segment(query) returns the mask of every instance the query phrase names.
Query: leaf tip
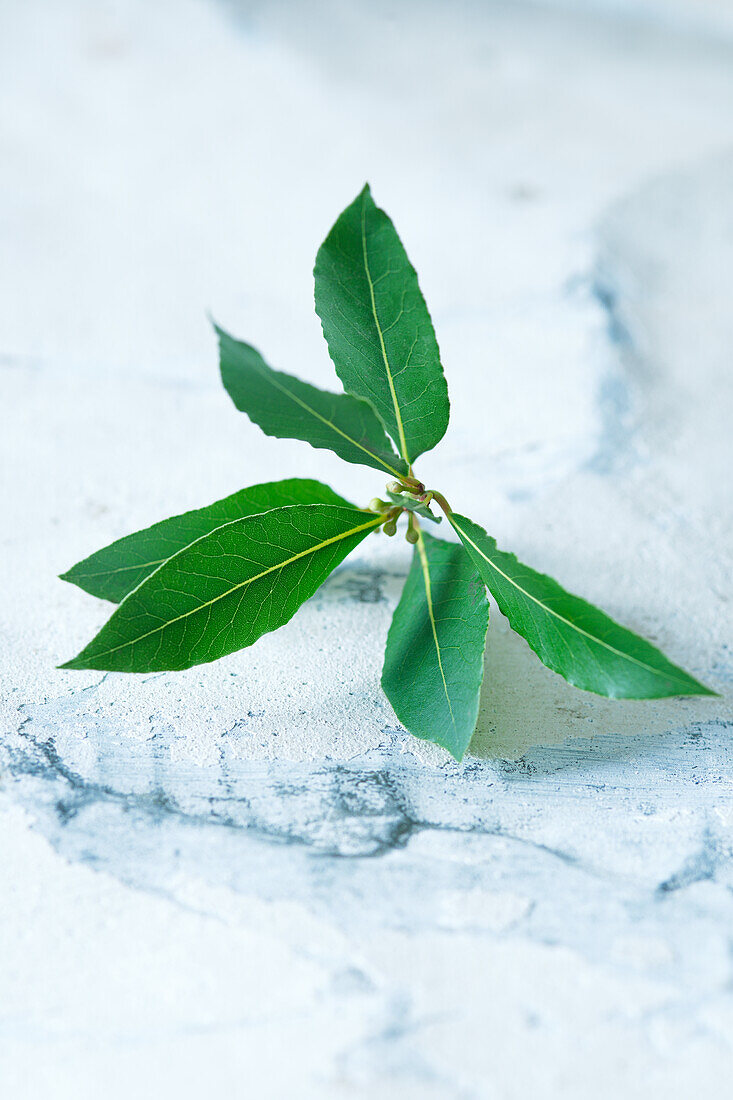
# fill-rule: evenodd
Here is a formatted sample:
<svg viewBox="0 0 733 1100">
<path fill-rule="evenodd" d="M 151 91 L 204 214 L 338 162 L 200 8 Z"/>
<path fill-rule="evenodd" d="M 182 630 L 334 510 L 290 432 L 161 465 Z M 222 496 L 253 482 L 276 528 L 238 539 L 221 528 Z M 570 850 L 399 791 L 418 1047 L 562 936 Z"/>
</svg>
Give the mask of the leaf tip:
<svg viewBox="0 0 733 1100">
<path fill-rule="evenodd" d="M 88 645 L 73 657 L 63 663 L 56 666 L 57 669 L 64 670 L 94 670 L 94 665 L 87 662 L 87 652 L 90 648 Z M 89 658 L 93 661 L 93 655 Z"/>
<path fill-rule="evenodd" d="M 85 575 L 83 570 L 79 570 L 79 566 L 83 563 L 79 563 L 71 567 L 63 573 L 58 575 L 58 579 L 70 584 L 84 591 L 89 591 L 85 584 Z M 96 595 L 92 590 L 89 594 Z"/>
<path fill-rule="evenodd" d="M 722 693 L 715 690 L 700 682 L 696 682 L 698 690 L 694 693 L 701 696 L 718 698 L 722 698 Z"/>
<path fill-rule="evenodd" d="M 721 693 L 711 688 L 683 670 L 678 670 L 684 672 L 687 690 L 681 693 L 680 696 L 693 696 L 722 698 Z"/>
<path fill-rule="evenodd" d="M 360 202 L 362 207 L 371 205 L 374 206 L 376 205 L 374 201 L 371 189 L 371 186 L 369 182 L 365 182 L 364 186 L 358 195 L 354 205 Z"/>
</svg>

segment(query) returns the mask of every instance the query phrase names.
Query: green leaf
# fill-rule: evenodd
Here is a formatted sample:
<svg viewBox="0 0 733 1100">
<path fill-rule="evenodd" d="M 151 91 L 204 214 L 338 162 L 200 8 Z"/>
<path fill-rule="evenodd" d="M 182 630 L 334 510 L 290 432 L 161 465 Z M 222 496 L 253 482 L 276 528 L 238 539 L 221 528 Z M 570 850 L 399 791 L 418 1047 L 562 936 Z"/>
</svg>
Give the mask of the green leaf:
<svg viewBox="0 0 733 1100">
<path fill-rule="evenodd" d="M 397 504 L 406 509 L 432 521 L 438 525 L 441 521 L 441 517 L 434 515 L 426 505 L 406 494 L 395 493 L 388 490 L 387 495 L 393 503 Z"/>
<path fill-rule="evenodd" d="M 577 687 L 613 698 L 640 699 L 682 695 L 710 695 L 714 693 L 667 659 L 659 650 L 584 600 L 565 591 L 556 581 L 521 564 L 513 554 L 500 551 L 483 529 L 463 516 L 452 513 L 450 522 L 464 543 L 480 575 L 514 630 L 521 634 L 545 664 Z"/>
<path fill-rule="evenodd" d="M 178 670 L 214 660 L 254 643 L 261 635 L 285 624 L 341 561 L 382 521 L 382 516 L 349 507 L 321 504 L 288 506 L 234 520 L 205 535 L 167 560 L 124 599 L 102 630 L 78 656 L 60 667 L 139 672 Z"/>
<path fill-rule="evenodd" d="M 304 440 L 316 448 L 330 449 L 346 461 L 369 466 L 396 475 L 407 473 L 407 464 L 396 455 L 380 421 L 368 403 L 353 396 L 323 391 L 290 375 L 272 370 L 253 346 L 236 340 L 217 327 L 220 349 L 220 367 L 223 384 L 236 407 L 243 412 L 269 436 Z"/>
<path fill-rule="evenodd" d="M 327 486 L 311 479 L 289 479 L 249 487 L 203 508 L 178 515 L 116 541 L 75 565 L 60 577 L 95 596 L 118 603 L 166 560 L 186 546 L 224 524 L 243 517 L 281 506 L 312 503 L 336 504 L 353 507 Z"/>
<path fill-rule="evenodd" d="M 375 205 L 367 185 L 354 202 L 342 213 L 319 250 L 315 266 L 315 302 L 333 362 L 346 391 L 371 402 L 408 464 L 440 441 L 447 428 L 449 416 L 448 393 L 432 323 L 413 268 L 388 215 Z"/>
<path fill-rule="evenodd" d="M 459 545 L 432 537 L 421 531 L 414 550 L 413 563 L 389 631 L 382 677 L 382 686 L 402 724 L 415 735 L 443 746 L 458 760 L 462 759 L 475 729 L 483 671 L 483 658 L 489 611 L 485 592 L 464 549 Z"/>
</svg>

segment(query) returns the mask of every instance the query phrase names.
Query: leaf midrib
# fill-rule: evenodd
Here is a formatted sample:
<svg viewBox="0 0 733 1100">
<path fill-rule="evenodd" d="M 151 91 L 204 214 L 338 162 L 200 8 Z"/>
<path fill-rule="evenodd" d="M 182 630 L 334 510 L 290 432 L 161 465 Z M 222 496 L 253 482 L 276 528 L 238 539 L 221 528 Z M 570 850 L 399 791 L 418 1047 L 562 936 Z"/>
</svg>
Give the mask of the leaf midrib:
<svg viewBox="0 0 733 1100">
<path fill-rule="evenodd" d="M 73 575 L 78 578 L 91 579 L 101 577 L 112 576 L 123 572 L 143 569 L 153 566 L 159 566 L 169 559 L 170 555 L 166 557 L 152 561 L 144 562 L 108 569 L 98 570 L 94 572 L 80 572 L 76 574 L 72 574 L 72 570 L 61 576 L 61 580 Z M 178 548 L 184 550 L 187 546 Z"/>
<path fill-rule="evenodd" d="M 449 519 L 454 528 L 465 538 L 479 555 L 493 569 L 521 593 L 540 607 L 547 613 L 565 624 L 571 629 L 584 636 L 591 641 L 613 653 L 619 657 L 644 669 L 659 677 L 667 678 L 682 684 L 689 685 L 689 681 L 671 673 L 662 671 L 631 655 L 622 651 L 573 623 L 526 590 L 496 565 L 475 543 L 470 537 L 459 525 L 452 514 Z"/>
<path fill-rule="evenodd" d="M 361 219 L 361 231 L 364 267 L 369 288 L 372 312 L 377 331 L 393 404 L 400 440 L 400 447 L 402 456 L 409 466 L 411 466 L 402 419 L 391 370 L 386 350 L 381 324 L 377 313 L 374 286 L 370 271 L 368 256 L 366 234 L 366 202 L 365 198 L 362 202 Z"/>
<path fill-rule="evenodd" d="M 378 455 L 374 453 L 350 436 L 331 421 L 315 410 L 293 392 L 273 378 L 266 376 L 266 380 L 271 382 L 273 386 L 331 429 L 382 465 L 385 469 L 396 477 L 400 477 L 399 472 Z"/>
<path fill-rule="evenodd" d="M 258 574 L 234 585 L 226 591 L 186 612 L 166 621 L 149 631 L 121 644 L 94 654 L 95 658 L 103 657 L 136 644 L 141 641 L 210 606 L 239 590 L 269 574 L 280 570 L 300 559 L 361 531 L 383 522 L 383 517 L 380 515 L 367 522 L 306 549 L 275 565 L 269 567 Z M 222 528 L 218 528 L 208 534 L 213 534 Z M 189 549 L 193 543 L 182 549 Z M 229 525 L 224 523 L 222 527 Z"/>
<path fill-rule="evenodd" d="M 453 727 L 456 732 L 456 722 L 449 694 L 443 666 L 434 613 L 429 565 L 422 532 L 418 528 L 418 540 L 417 544 L 423 575 L 426 593 L 426 599 L 440 673 Z"/>
</svg>

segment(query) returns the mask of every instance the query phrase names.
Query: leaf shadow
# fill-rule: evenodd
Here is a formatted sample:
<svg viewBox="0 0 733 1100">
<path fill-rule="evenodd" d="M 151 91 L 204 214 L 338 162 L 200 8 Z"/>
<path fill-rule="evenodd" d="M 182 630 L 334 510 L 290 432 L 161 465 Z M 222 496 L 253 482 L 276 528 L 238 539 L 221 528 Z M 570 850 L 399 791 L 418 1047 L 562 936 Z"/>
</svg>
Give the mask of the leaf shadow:
<svg viewBox="0 0 733 1100">
<path fill-rule="evenodd" d="M 512 631 L 503 617 L 492 607 L 485 657 L 485 670 L 476 729 L 470 747 L 470 754 L 477 759 L 517 761 L 533 748 L 559 746 L 570 738 L 635 738 L 644 737 L 680 729 L 692 723 L 730 718 L 730 705 L 724 698 L 692 697 L 651 700 L 611 700 L 577 689 L 543 665 L 524 640 Z"/>
</svg>

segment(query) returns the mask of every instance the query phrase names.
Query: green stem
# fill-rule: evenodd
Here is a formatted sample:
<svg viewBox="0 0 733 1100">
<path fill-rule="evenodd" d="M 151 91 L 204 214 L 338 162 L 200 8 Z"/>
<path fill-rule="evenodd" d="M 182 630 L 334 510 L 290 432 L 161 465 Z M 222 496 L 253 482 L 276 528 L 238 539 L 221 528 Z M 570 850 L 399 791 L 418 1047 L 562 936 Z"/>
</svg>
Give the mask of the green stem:
<svg viewBox="0 0 733 1100">
<path fill-rule="evenodd" d="M 449 520 L 452 513 L 452 509 L 444 496 L 436 490 L 430 490 L 431 496 L 438 504 Z"/>
</svg>

